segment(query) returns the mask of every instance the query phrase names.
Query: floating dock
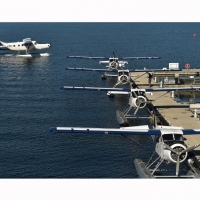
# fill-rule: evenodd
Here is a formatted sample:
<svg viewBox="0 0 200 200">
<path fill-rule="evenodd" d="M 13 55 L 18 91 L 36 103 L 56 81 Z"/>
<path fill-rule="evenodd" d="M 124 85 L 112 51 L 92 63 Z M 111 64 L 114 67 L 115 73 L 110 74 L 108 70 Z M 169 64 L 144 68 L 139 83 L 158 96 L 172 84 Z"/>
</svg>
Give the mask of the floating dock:
<svg viewBox="0 0 200 200">
<path fill-rule="evenodd" d="M 175 97 L 173 97 L 172 93 L 160 92 L 154 92 L 152 96 L 148 95 L 147 94 L 147 98 L 151 100 L 158 99 L 153 102 L 153 104 L 157 109 L 157 110 L 168 123 L 169 125 L 182 127 L 185 129 L 200 129 L 200 119 L 198 113 L 200 110 L 200 104 L 193 104 L 178 102 L 176 101 Z M 151 84 L 152 84 L 151 88 L 164 87 L 176 87 L 193 86 L 195 78 L 199 77 L 195 75 L 192 79 L 194 79 L 190 81 L 190 76 L 192 76 L 193 75 L 189 75 L 189 81 L 188 80 L 184 82 L 184 84 L 179 85 L 181 84 L 172 83 L 168 82 L 163 84 L 154 81 L 159 77 L 165 77 L 166 77 L 167 74 L 164 72 L 156 72 L 158 73 L 153 73 L 154 77 L 152 80 Z M 149 88 L 148 81 L 148 74 L 142 72 L 138 72 L 136 73 L 131 73 L 131 78 L 139 87 L 140 88 Z M 200 143 L 200 135 L 191 135 L 187 136 L 184 136 L 186 139 L 185 143 L 189 146 L 192 146 Z M 196 153 L 200 154 L 200 147 L 199 147 L 195 149 Z M 200 70 L 195 70 L 195 74 L 196 72 L 198 74 Z M 184 71 L 183 72 L 179 72 L 179 74 L 184 74 Z M 192 71 L 191 69 L 191 74 L 194 73 L 193 69 Z M 194 112 L 196 108 L 196 115 Z M 188 70 L 184 70 L 186 71 L 188 74 Z M 165 76 L 164 75 L 164 74 L 161 73 L 165 73 Z"/>
</svg>

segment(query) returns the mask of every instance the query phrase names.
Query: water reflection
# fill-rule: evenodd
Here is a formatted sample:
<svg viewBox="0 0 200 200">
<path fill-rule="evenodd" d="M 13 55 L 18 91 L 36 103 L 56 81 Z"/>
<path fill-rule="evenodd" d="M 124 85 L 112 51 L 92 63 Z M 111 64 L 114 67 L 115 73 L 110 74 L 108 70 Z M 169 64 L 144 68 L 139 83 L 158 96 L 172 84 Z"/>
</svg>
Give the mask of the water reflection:
<svg viewBox="0 0 200 200">
<path fill-rule="evenodd" d="M 4 65 L 8 67 L 17 66 L 28 66 L 33 65 L 41 67 L 40 66 L 48 65 L 49 63 L 49 56 L 39 57 L 28 57 L 30 58 L 22 57 L 16 57 L 16 55 L 12 54 L 8 54 L 4 55 L 0 54 L 0 64 L 4 66 Z"/>
</svg>

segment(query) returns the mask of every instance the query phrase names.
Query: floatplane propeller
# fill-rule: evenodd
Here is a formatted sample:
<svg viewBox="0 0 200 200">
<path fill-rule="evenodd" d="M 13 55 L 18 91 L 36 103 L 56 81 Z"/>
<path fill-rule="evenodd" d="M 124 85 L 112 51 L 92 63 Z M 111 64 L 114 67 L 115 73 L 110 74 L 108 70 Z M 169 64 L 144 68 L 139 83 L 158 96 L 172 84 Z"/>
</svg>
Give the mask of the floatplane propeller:
<svg viewBox="0 0 200 200">
<path fill-rule="evenodd" d="M 117 119 L 120 125 L 123 126 L 129 126 L 128 123 L 127 118 L 138 118 L 137 113 L 139 109 L 141 109 L 145 108 L 148 103 L 152 103 L 162 96 L 171 91 L 199 91 L 200 87 L 189 87 L 159 88 L 149 88 L 145 89 L 133 88 L 111 88 L 91 87 L 80 87 L 66 86 L 62 86 L 61 89 L 64 90 L 73 90 L 92 91 L 102 91 L 107 92 L 107 95 L 110 96 L 118 94 L 124 94 L 129 95 L 129 100 L 127 108 L 125 108 L 123 112 L 118 110 L 116 113 Z M 146 95 L 147 94 L 148 94 L 152 95 L 154 91 L 155 92 L 162 92 L 160 91 L 164 91 L 166 92 L 156 99 L 152 100 L 149 100 Z M 128 115 L 128 114 L 132 108 L 135 110 L 134 114 L 132 115 Z M 152 112 L 150 111 L 148 110 L 148 112 Z"/>
<path fill-rule="evenodd" d="M 164 145 L 167 149 L 171 151 L 169 159 L 173 162 L 176 163 L 176 174 L 178 177 L 180 163 L 181 163 L 186 160 L 188 153 L 188 152 L 193 150 L 199 146 L 200 146 L 200 144 L 195 145 L 190 147 L 187 147 L 182 144 L 174 144 L 171 146 L 170 146 L 165 143 L 164 144 Z"/>
</svg>

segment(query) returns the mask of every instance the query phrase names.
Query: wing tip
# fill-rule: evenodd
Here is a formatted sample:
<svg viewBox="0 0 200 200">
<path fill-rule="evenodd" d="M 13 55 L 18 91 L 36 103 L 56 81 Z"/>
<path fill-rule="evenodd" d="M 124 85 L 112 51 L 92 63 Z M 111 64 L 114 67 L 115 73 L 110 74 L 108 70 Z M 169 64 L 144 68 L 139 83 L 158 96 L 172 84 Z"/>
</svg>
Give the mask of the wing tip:
<svg viewBox="0 0 200 200">
<path fill-rule="evenodd" d="M 57 132 L 57 128 L 56 127 L 52 127 L 48 130 L 51 132 Z"/>
</svg>

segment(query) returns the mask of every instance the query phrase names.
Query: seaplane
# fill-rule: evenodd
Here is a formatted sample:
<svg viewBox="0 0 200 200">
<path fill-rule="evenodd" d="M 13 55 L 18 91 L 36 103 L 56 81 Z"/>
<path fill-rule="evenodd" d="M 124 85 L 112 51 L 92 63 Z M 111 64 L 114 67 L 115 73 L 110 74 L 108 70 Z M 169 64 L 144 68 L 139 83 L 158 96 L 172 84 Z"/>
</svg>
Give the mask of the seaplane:
<svg viewBox="0 0 200 200">
<path fill-rule="evenodd" d="M 160 57 L 126 57 L 118 58 L 116 57 L 114 52 L 113 51 L 113 56 L 111 57 L 98 57 L 82 56 L 67 56 L 67 58 L 73 58 L 90 59 L 99 60 L 106 59 L 103 61 L 99 61 L 99 64 L 109 64 L 106 67 L 107 69 L 112 70 L 122 69 L 127 63 L 128 65 L 128 61 L 126 60 L 130 60 L 147 59 L 160 59 Z"/>
<path fill-rule="evenodd" d="M 21 42 L 4 42 L 0 41 L 1 47 L 0 45 L 0 50 L 5 50 L 18 51 L 18 54 L 15 56 L 22 57 L 33 57 L 44 56 L 48 56 L 51 54 L 47 53 L 40 53 L 36 51 L 52 47 L 50 43 L 42 44 L 39 43 L 35 41 L 32 41 L 31 38 L 26 38 Z M 25 54 L 23 54 L 21 53 L 25 51 Z M 8 55 L 10 55 L 9 53 Z"/>
<path fill-rule="evenodd" d="M 63 86 L 59 89 L 66 90 L 71 90 L 92 91 L 102 91 L 107 92 L 108 97 L 109 96 L 118 95 L 128 95 L 129 99 L 129 101 L 127 107 L 122 111 L 117 110 L 116 114 L 117 120 L 120 125 L 121 126 L 125 127 L 129 126 L 128 119 L 135 118 L 141 118 L 141 116 L 137 114 L 138 110 L 146 108 L 147 112 L 151 115 L 152 110 L 148 108 L 147 104 L 153 104 L 156 100 L 162 96 L 163 96 L 172 91 L 200 91 L 200 87 L 183 87 L 163 88 L 150 88 L 144 89 L 138 88 L 136 84 L 132 84 L 132 88 L 111 88 L 91 87 L 79 87 L 67 86 Z M 153 92 L 160 92 L 162 91 L 166 92 L 159 97 L 153 100 L 148 100 L 147 95 L 153 96 Z M 132 109 L 134 110 L 134 114 L 129 114 Z M 144 117 L 144 114 L 142 118 L 149 118 L 149 115 Z"/>
<path fill-rule="evenodd" d="M 154 125 L 151 130 L 148 125 L 126 127 L 116 128 L 101 128 L 67 127 L 52 127 L 48 130 L 51 132 L 58 133 L 62 133 L 83 134 L 81 133 L 90 134 L 103 134 L 108 135 L 110 134 L 121 135 L 125 137 L 141 147 L 143 146 L 129 137 L 132 135 L 143 135 L 151 136 L 155 145 L 155 149 L 148 162 L 145 162 L 137 158 L 133 161 L 139 178 L 200 178 L 200 163 L 198 158 L 195 154 L 193 150 L 199 146 L 200 144 L 197 144 L 193 146 L 188 146 L 184 141 L 186 140 L 183 135 L 191 135 L 200 134 L 200 129 L 183 129 L 182 127 L 164 126 L 156 126 L 156 120 L 151 120 Z M 170 165 L 173 170 L 168 169 Z M 163 165 L 165 168 L 163 170 Z M 166 167 L 167 163 L 167 169 Z"/>
</svg>

